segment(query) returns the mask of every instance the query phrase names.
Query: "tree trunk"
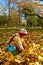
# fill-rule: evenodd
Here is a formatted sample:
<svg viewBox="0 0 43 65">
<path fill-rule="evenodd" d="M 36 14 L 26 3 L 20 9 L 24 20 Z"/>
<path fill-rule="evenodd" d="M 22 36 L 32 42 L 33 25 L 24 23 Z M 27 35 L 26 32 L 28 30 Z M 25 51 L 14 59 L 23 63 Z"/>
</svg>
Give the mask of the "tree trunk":
<svg viewBox="0 0 43 65">
<path fill-rule="evenodd" d="M 9 26 L 10 18 L 10 1 L 8 4 L 9 8 L 8 19 L 8 24 Z"/>
</svg>

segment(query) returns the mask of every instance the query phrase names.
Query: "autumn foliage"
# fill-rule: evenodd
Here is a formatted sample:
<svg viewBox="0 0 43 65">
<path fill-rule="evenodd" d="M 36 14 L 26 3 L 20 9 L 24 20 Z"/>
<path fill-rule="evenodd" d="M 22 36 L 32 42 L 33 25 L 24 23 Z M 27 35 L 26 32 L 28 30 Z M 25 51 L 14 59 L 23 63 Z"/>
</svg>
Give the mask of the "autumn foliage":
<svg viewBox="0 0 43 65">
<path fill-rule="evenodd" d="M 0 46 L 0 64 L 3 65 L 43 65 L 43 32 L 37 31 L 39 32 L 34 31 L 33 32 L 29 32 L 27 38 L 25 38 L 25 41 L 27 45 L 27 48 L 23 49 L 25 50 L 23 51 L 19 54 L 15 56 L 10 52 L 9 52 L 5 49 L 8 48 L 4 45 Z"/>
</svg>

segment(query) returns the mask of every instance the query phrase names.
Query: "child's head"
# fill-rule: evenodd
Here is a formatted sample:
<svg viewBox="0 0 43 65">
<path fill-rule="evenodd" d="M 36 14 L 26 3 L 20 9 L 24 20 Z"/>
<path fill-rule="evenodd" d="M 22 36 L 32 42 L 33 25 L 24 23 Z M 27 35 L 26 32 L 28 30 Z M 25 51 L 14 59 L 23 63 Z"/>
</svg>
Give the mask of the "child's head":
<svg viewBox="0 0 43 65">
<path fill-rule="evenodd" d="M 22 29 L 19 31 L 19 35 L 22 37 L 27 36 L 27 30 L 26 29 Z"/>
</svg>

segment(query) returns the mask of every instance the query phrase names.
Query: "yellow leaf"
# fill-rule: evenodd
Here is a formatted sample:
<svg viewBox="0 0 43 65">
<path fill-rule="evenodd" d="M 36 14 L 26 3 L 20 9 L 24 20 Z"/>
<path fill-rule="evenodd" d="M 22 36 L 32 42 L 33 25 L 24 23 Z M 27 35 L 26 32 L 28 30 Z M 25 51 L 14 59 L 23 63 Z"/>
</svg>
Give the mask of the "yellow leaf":
<svg viewBox="0 0 43 65">
<path fill-rule="evenodd" d="M 20 63 L 23 61 L 16 59 L 15 58 L 15 62 Z"/>
<path fill-rule="evenodd" d="M 27 58 L 26 57 L 27 61 L 31 61 L 29 60 L 31 59 Z"/>
</svg>

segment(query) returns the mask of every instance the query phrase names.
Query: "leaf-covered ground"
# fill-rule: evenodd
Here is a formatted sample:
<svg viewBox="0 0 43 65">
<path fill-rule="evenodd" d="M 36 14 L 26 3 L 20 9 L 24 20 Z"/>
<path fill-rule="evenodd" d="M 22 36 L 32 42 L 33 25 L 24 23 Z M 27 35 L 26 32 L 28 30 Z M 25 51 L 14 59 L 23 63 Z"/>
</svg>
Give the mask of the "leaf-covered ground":
<svg viewBox="0 0 43 65">
<path fill-rule="evenodd" d="M 25 41 L 27 45 L 27 49 L 26 47 L 25 50 L 19 54 L 15 56 L 10 52 L 9 53 L 6 49 L 6 46 L 2 45 L 1 47 L 0 45 L 1 50 L 0 48 L 0 64 L 3 65 L 43 65 L 43 31 L 30 31 L 32 32 L 28 32 L 28 35 L 26 39 L 25 37 Z M 6 31 L 8 32 L 2 31 L 4 32 L 0 32 L 0 42 L 5 42 L 10 39 L 11 36 L 15 33 L 17 32 L 13 31 Z M 6 51 L 5 52 L 5 50 L 6 50 Z"/>
</svg>

